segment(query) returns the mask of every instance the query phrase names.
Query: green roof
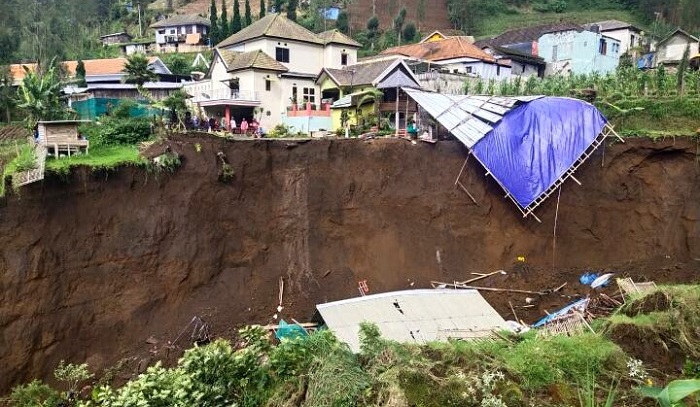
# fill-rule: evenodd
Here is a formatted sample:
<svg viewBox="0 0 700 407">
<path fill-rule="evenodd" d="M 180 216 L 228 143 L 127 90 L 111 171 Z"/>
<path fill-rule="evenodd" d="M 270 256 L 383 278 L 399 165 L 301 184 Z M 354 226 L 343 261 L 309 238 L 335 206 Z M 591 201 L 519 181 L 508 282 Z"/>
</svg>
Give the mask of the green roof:
<svg viewBox="0 0 700 407">
<path fill-rule="evenodd" d="M 230 46 L 263 37 L 271 37 L 311 43 L 323 45 L 325 41 L 317 35 L 298 24 L 288 19 L 284 15 L 273 13 L 267 15 L 249 26 L 234 34 L 227 38 L 216 46 L 219 48 Z"/>
<path fill-rule="evenodd" d="M 217 51 L 221 57 L 225 65 L 228 72 L 246 69 L 258 69 L 285 72 L 289 71 L 284 65 L 272 58 L 261 50 L 257 50 L 248 52 L 239 52 L 223 49 L 217 49 Z"/>
</svg>

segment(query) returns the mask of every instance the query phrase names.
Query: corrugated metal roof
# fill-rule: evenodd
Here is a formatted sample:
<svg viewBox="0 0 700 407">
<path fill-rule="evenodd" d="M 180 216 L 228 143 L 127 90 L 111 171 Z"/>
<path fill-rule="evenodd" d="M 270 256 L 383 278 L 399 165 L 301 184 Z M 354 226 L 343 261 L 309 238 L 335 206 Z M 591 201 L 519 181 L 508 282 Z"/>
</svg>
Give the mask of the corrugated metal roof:
<svg viewBox="0 0 700 407">
<path fill-rule="evenodd" d="M 540 96 L 506 97 L 459 95 L 445 95 L 437 93 L 404 88 L 405 92 L 443 126 L 466 146 L 470 148 L 480 140 L 493 129 L 493 125 L 499 122 L 505 114 L 519 103 L 541 98 Z"/>
<path fill-rule="evenodd" d="M 490 335 L 492 330 L 505 328 L 505 321 L 484 299 L 477 290 L 422 289 L 382 293 L 317 305 L 318 310 L 326 324 L 340 340 L 347 343 L 354 352 L 360 351 L 359 328 L 361 322 L 369 322 L 377 325 L 383 338 L 399 342 L 416 343 L 444 340 L 451 338 L 476 338 Z"/>
</svg>

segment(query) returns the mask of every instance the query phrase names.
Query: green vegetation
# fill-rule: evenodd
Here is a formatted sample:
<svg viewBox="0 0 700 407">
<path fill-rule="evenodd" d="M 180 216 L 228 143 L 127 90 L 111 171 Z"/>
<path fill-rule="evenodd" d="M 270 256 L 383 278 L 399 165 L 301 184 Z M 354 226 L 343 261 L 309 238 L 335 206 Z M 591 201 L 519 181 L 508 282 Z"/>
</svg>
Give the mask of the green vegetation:
<svg viewBox="0 0 700 407">
<path fill-rule="evenodd" d="M 662 407 L 688 405 L 676 403 L 698 394 L 700 386 L 698 379 L 671 381 L 665 389 L 651 387 L 649 373 L 641 360 L 630 358 L 613 340 L 615 325 L 634 323 L 657 329 L 676 330 L 676 341 L 685 340 L 682 336 L 695 335 L 700 317 L 700 286 L 665 286 L 645 296 L 630 299 L 617 314 L 601 322 L 606 328 L 603 334 L 586 333 L 572 336 L 543 337 L 532 331 L 520 337 L 504 333 L 494 340 L 445 342 L 422 345 L 400 344 L 383 339 L 376 325 L 364 324 L 360 327 L 360 353 L 354 354 L 328 330 L 321 330 L 306 336 L 293 336 L 274 345 L 261 327 L 247 327 L 240 330 L 236 339 L 237 347 L 222 339 L 186 351 L 175 367 L 167 368 L 158 363 L 122 386 L 97 385 L 88 399 L 75 401 L 75 405 L 116 407 L 145 405 L 154 406 L 192 405 L 281 406 L 321 407 L 326 406 L 420 406 L 427 407 L 458 406 L 572 406 L 591 407 L 621 405 L 640 405 L 642 397 L 655 398 Z M 40 400 L 56 400 L 61 394 L 38 381 L 14 389 L 11 399 L 13 406 L 48 405 Z M 62 363 L 56 374 L 70 394 L 91 376 L 85 365 L 65 367 Z M 654 341 L 653 337 L 644 336 L 642 341 Z M 689 346 L 700 349 L 695 342 L 689 341 Z M 695 351 L 690 347 L 685 347 L 684 352 Z"/>
<path fill-rule="evenodd" d="M 140 156 L 138 148 L 133 145 L 104 145 L 90 148 L 89 154 L 74 155 L 70 157 L 64 157 L 56 159 L 48 159 L 46 162 L 46 171 L 62 174 L 68 174 L 71 168 L 81 166 L 86 166 L 95 169 L 114 169 L 118 167 L 131 165 L 134 166 L 146 166 L 148 162 L 146 159 Z"/>
</svg>

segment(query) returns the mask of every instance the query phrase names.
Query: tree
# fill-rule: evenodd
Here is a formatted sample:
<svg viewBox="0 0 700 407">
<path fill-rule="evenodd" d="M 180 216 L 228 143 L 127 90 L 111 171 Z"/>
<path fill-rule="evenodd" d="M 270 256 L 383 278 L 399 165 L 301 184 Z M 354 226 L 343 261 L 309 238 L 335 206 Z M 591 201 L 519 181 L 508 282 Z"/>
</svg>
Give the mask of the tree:
<svg viewBox="0 0 700 407">
<path fill-rule="evenodd" d="M 77 86 L 83 87 L 87 86 L 85 76 L 86 78 L 86 73 L 84 63 L 82 60 L 78 60 L 76 68 L 76 74 Z"/>
<path fill-rule="evenodd" d="M 260 19 L 264 17 L 266 13 L 265 4 L 265 0 L 260 0 L 260 11 L 259 16 L 258 18 Z"/>
<path fill-rule="evenodd" d="M 407 12 L 405 8 L 401 8 L 399 12 L 395 18 L 394 19 L 394 29 L 398 37 L 398 42 L 400 46 L 401 44 L 401 36 L 404 23 Z"/>
<path fill-rule="evenodd" d="M 690 45 L 687 45 L 685 49 L 679 64 L 677 72 L 677 80 L 678 94 L 683 96 L 684 90 L 684 86 L 685 74 L 688 69 L 690 53 Z"/>
<path fill-rule="evenodd" d="M 230 26 L 228 21 L 227 12 L 226 0 L 222 0 L 221 8 L 222 10 L 219 21 L 219 42 L 225 39 L 232 34 L 237 31 L 233 31 L 233 20 Z M 234 16 L 235 19 L 235 13 Z"/>
<path fill-rule="evenodd" d="M 8 66 L 2 66 L 0 69 L 0 109 L 4 111 L 4 118 L 8 123 L 11 122 L 11 111 L 15 104 L 16 91 L 13 86 L 13 78 L 12 73 Z"/>
<path fill-rule="evenodd" d="M 274 0 L 274 12 L 277 13 L 281 13 L 283 8 L 284 0 Z"/>
<path fill-rule="evenodd" d="M 55 65 L 55 60 L 53 60 L 47 69 L 43 73 L 41 69 L 31 70 L 24 66 L 25 76 L 19 87 L 18 94 L 18 107 L 23 110 L 26 116 L 26 123 L 28 128 L 33 129 L 39 120 L 52 120 L 61 118 L 66 114 L 60 103 L 60 96 L 62 84 L 56 72 Z"/>
<path fill-rule="evenodd" d="M 238 32 L 242 29 L 242 24 L 240 10 L 239 0 L 234 0 L 233 15 L 231 23 L 231 28 L 232 34 L 234 34 Z"/>
<path fill-rule="evenodd" d="M 145 82 L 158 80 L 157 74 L 152 69 L 146 56 L 140 53 L 135 53 L 128 57 L 123 71 L 127 74 L 125 78 L 125 82 L 130 83 L 135 83 L 138 87 L 142 87 Z"/>
<path fill-rule="evenodd" d="M 244 20 L 245 26 L 248 26 L 252 24 L 252 20 L 251 9 L 249 0 L 245 0 L 245 9 Z"/>
<path fill-rule="evenodd" d="M 409 22 L 409 23 L 405 25 L 402 31 L 402 38 L 403 38 L 405 42 L 413 42 L 415 39 L 417 33 L 417 29 L 415 23 L 411 22 Z"/>
<path fill-rule="evenodd" d="M 162 57 L 163 61 L 172 73 L 178 75 L 189 75 L 191 72 L 191 66 L 183 55 L 178 53 L 171 53 L 173 54 L 168 54 Z"/>
<path fill-rule="evenodd" d="M 219 29 L 217 20 L 218 16 L 217 8 L 216 7 L 215 0 L 211 0 L 210 11 L 210 24 L 209 35 L 211 40 L 211 44 L 214 45 L 219 42 Z"/>
<path fill-rule="evenodd" d="M 368 21 L 366 26 L 367 28 L 367 38 L 371 45 L 371 49 L 374 49 L 375 42 L 379 35 L 379 20 L 376 15 L 371 17 Z"/>
<path fill-rule="evenodd" d="M 348 13 L 344 10 L 342 10 L 338 15 L 338 17 L 336 21 L 336 28 L 341 32 L 345 34 L 349 34 L 349 17 Z"/>
<path fill-rule="evenodd" d="M 297 19 L 297 14 L 298 0 L 288 0 L 287 11 L 287 18 L 292 21 L 296 21 Z"/>
<path fill-rule="evenodd" d="M 382 99 L 383 95 L 382 91 L 376 88 L 370 88 L 363 92 L 363 96 L 358 100 L 356 107 L 356 117 L 360 117 L 361 106 L 372 101 L 373 105 L 373 115 L 376 119 L 378 125 L 380 121 L 379 118 L 379 103 Z"/>
<path fill-rule="evenodd" d="M 417 11 L 417 16 L 418 20 L 419 28 L 420 29 L 423 22 L 424 22 L 425 16 L 425 6 L 426 8 L 425 0 L 418 0 Z"/>
</svg>

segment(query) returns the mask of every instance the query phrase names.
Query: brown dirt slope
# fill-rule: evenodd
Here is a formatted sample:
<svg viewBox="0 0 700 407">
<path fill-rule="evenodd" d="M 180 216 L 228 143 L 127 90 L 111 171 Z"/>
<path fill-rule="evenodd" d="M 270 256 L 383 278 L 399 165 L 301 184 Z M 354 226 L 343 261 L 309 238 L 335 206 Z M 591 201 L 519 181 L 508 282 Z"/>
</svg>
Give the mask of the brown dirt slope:
<svg viewBox="0 0 700 407">
<path fill-rule="evenodd" d="M 407 11 L 406 22 L 414 22 L 421 32 L 425 34 L 437 29 L 447 29 L 452 28 L 447 12 L 447 0 L 423 0 L 424 4 L 425 16 L 421 22 L 418 17 L 419 4 L 422 0 L 354 0 L 348 7 L 350 18 L 350 22 L 354 30 L 362 30 L 366 28 L 366 24 L 373 14 L 373 1 L 376 14 L 380 21 L 380 28 L 383 30 L 391 29 L 393 25 L 393 20 L 401 8 L 405 7 Z"/>
<path fill-rule="evenodd" d="M 137 353 L 146 363 L 154 344 L 145 342 L 152 335 L 162 344 L 174 338 L 196 314 L 207 319 L 216 333 L 229 336 L 235 326 L 245 323 L 268 323 L 276 311 L 280 276 L 285 282 L 283 318 L 310 319 L 316 303 L 359 295 L 356 282 L 367 279 L 371 293 L 429 286 L 429 280 L 460 281 L 470 278 L 470 273 L 506 269 L 509 275 L 482 281 L 484 285 L 542 290 L 569 282 L 561 294 L 578 295 L 583 289 L 576 281 L 583 270 L 606 270 L 660 282 L 697 280 L 700 261 L 700 187 L 695 142 L 633 140 L 601 149 L 576 175 L 583 185 L 564 184 L 558 216 L 555 257 L 552 251 L 556 198 L 548 200 L 538 213 L 544 223 L 523 219 L 497 186 L 472 160 L 463 181 L 478 201 L 478 207 L 452 185 L 465 157 L 465 149 L 456 141 L 414 145 L 400 140 L 326 140 L 298 144 L 282 141 L 228 141 L 192 135 L 167 142 L 183 156 L 183 166 L 173 175 L 127 167 L 113 172 L 79 170 L 68 176 L 53 175 L 0 201 L 0 392 L 32 377 L 50 378 L 50 371 L 63 359 L 100 368 Z M 558 295 L 541 299 L 538 307 L 519 316 L 530 321 L 570 300 Z M 507 300 L 523 305 L 525 296 L 485 295 L 504 316 L 510 313 Z M 220 183 L 218 151 L 224 152 L 236 175 L 229 183 Z M 518 256 L 525 256 L 527 263 L 515 263 Z M 161 152 L 164 146 L 153 146 L 151 152 Z"/>
</svg>

